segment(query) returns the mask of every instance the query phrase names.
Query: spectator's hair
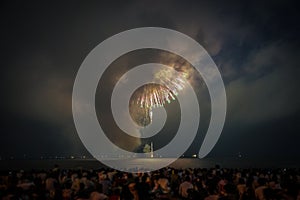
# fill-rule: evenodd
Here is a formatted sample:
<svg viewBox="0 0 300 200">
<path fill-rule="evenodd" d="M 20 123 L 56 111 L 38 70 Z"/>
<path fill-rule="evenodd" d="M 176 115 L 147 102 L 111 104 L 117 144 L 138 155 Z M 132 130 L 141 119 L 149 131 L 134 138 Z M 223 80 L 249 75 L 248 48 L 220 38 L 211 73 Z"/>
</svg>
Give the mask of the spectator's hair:
<svg viewBox="0 0 300 200">
<path fill-rule="evenodd" d="M 186 178 L 184 180 L 189 182 L 190 181 L 191 181 L 190 177 L 188 175 L 184 177 Z"/>
<path fill-rule="evenodd" d="M 262 186 L 266 184 L 266 179 L 264 178 L 259 178 L 257 182 L 258 182 L 259 186 Z"/>
<path fill-rule="evenodd" d="M 245 182 L 244 178 L 239 178 L 238 183 L 241 184 L 245 184 Z"/>
</svg>

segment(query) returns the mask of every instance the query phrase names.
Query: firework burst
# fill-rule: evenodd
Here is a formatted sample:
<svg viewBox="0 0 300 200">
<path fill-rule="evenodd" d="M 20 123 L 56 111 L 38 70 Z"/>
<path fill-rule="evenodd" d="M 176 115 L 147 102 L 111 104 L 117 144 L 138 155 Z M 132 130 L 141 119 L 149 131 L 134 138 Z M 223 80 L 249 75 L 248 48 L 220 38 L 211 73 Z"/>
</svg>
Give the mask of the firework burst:
<svg viewBox="0 0 300 200">
<path fill-rule="evenodd" d="M 156 73 L 154 78 L 156 82 L 160 83 L 158 84 L 152 84 L 146 85 L 144 86 L 142 91 L 137 98 L 135 103 L 141 107 L 142 108 L 150 108 L 161 107 L 175 99 L 175 96 L 177 96 L 179 91 L 183 90 L 185 86 L 185 84 L 184 77 L 185 79 L 184 73 L 176 73 L 171 69 L 169 70 L 162 70 Z"/>
<path fill-rule="evenodd" d="M 148 84 L 138 89 L 132 97 L 132 100 L 130 104 L 131 110 L 132 110 L 131 115 L 139 125 L 144 126 L 149 125 L 152 121 L 152 109 L 158 107 L 163 107 L 166 103 L 170 103 L 175 100 L 179 92 L 185 88 L 185 81 L 187 74 L 183 72 L 178 72 L 171 68 L 170 69 L 166 69 L 156 72 L 154 78 L 154 82 L 159 84 Z"/>
</svg>

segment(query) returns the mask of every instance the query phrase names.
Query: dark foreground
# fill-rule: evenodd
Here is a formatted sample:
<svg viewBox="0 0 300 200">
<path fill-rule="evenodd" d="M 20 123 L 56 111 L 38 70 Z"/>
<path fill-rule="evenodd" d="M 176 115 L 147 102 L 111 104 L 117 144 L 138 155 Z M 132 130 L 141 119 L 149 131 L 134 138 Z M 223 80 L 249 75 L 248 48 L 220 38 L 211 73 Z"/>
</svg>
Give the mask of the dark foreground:
<svg viewBox="0 0 300 200">
<path fill-rule="evenodd" d="M 284 199 L 293 200 L 300 200 L 300 171 L 296 168 L 280 168 L 279 164 L 287 166 L 287 164 L 277 162 L 277 166 L 271 166 L 270 163 L 268 168 L 261 168 L 264 163 L 246 163 L 252 165 L 247 168 L 245 163 L 240 160 L 227 160 L 225 162 L 207 159 L 202 160 L 196 159 L 179 159 L 168 167 L 158 170 L 146 173 L 130 173 L 118 171 L 107 167 L 95 160 L 75 160 L 17 160 L 1 161 L 0 188 L 0 199 L 35 199 L 58 200 L 62 199 L 69 200 L 73 199 L 90 200 L 153 200 L 157 199 L 204 200 L 280 200 Z M 161 159 L 155 159 L 156 163 Z M 253 168 L 258 165 L 260 168 Z M 234 168 L 233 164 L 238 164 Z"/>
</svg>

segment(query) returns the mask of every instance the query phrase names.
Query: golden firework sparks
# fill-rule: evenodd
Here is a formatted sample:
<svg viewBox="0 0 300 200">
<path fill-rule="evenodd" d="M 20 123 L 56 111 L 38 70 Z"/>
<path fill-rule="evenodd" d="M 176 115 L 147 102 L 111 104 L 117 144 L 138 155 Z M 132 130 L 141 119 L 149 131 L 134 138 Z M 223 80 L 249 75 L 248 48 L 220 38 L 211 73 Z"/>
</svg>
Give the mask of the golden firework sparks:
<svg viewBox="0 0 300 200">
<path fill-rule="evenodd" d="M 169 69 L 164 69 L 159 71 L 154 74 L 154 82 L 159 84 L 147 84 L 140 88 L 133 94 L 131 103 L 130 104 L 131 115 L 140 126 L 146 126 L 152 122 L 152 109 L 158 107 L 163 107 L 166 103 L 170 103 L 175 100 L 180 91 L 184 89 L 186 82 L 186 78 L 188 77 L 187 73 L 183 72 L 179 72 L 170 67 Z"/>
</svg>

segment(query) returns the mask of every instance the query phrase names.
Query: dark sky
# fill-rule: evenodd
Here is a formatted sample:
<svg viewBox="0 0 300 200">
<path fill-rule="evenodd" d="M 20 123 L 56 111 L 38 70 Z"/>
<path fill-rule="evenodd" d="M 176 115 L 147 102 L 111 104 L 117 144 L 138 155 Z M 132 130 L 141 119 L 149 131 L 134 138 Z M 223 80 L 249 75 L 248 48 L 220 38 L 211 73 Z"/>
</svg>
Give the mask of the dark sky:
<svg viewBox="0 0 300 200">
<path fill-rule="evenodd" d="M 300 157 L 300 97 L 299 93 L 300 75 L 299 61 L 300 55 L 299 41 L 300 29 L 299 21 L 300 17 L 299 10 L 294 1 L 206 1 L 114 1 L 107 3 L 100 1 L 44 1 L 4 1 L 0 2 L 1 28 L 1 118 L 0 157 L 21 157 L 25 154 L 29 157 L 79 155 L 86 155 L 87 152 L 77 136 L 73 121 L 71 108 L 72 98 L 72 89 L 76 74 L 82 62 L 89 52 L 102 41 L 115 34 L 132 28 L 153 26 L 173 29 L 188 35 L 200 43 L 212 57 L 222 75 L 226 88 L 228 108 L 226 121 L 221 137 L 209 157 L 236 156 L 239 152 L 246 156 L 277 157 Z M 198 150 L 200 143 L 197 139 L 187 153 L 192 154 Z"/>
</svg>

